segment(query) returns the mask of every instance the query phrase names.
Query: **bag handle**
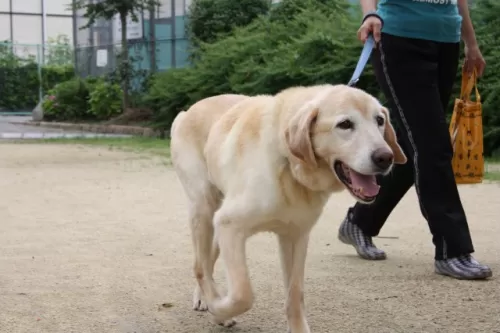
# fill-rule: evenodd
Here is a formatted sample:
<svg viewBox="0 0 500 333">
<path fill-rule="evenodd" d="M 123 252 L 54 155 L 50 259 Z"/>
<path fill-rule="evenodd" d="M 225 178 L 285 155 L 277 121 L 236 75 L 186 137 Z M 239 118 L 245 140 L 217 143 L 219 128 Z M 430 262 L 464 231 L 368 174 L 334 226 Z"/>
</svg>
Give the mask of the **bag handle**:
<svg viewBox="0 0 500 333">
<path fill-rule="evenodd" d="M 475 93 L 476 101 L 480 102 L 481 98 L 477 87 L 477 70 L 478 69 L 474 68 L 472 73 L 469 77 L 469 73 L 466 70 L 465 63 L 462 68 L 462 79 L 460 99 L 466 101 L 470 101 L 470 100 L 471 95 L 473 87 L 475 89 Z"/>
</svg>

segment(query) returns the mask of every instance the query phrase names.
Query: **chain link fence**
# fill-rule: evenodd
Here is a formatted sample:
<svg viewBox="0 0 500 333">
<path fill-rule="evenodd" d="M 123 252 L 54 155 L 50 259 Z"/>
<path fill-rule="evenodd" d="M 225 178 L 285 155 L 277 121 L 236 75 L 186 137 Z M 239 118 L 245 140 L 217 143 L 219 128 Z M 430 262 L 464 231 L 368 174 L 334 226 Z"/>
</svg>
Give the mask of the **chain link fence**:
<svg viewBox="0 0 500 333">
<path fill-rule="evenodd" d="M 132 79 L 132 89 L 138 88 L 141 83 L 140 78 L 154 73 L 168 70 L 174 68 L 187 66 L 188 62 L 188 41 L 184 38 L 177 38 L 179 39 L 145 40 L 146 39 L 128 41 L 128 58 L 130 71 Z M 103 76 L 116 75 L 120 67 L 122 47 L 120 43 L 104 45 L 88 46 L 79 47 L 75 51 L 75 68 L 77 75 L 84 78 L 90 76 Z"/>
</svg>

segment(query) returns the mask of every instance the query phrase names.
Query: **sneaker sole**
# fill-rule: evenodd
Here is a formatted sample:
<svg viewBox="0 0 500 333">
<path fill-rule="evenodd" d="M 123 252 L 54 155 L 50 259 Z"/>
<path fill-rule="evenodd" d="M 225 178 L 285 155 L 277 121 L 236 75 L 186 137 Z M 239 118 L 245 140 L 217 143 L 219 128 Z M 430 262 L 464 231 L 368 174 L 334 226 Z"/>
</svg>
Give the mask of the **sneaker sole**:
<svg viewBox="0 0 500 333">
<path fill-rule="evenodd" d="M 491 278 L 493 275 L 491 271 L 487 272 L 483 272 L 485 273 L 481 276 L 475 276 L 469 277 L 451 274 L 446 272 L 439 271 L 438 269 L 435 269 L 435 273 L 442 276 L 451 277 L 460 280 L 485 280 Z"/>
</svg>

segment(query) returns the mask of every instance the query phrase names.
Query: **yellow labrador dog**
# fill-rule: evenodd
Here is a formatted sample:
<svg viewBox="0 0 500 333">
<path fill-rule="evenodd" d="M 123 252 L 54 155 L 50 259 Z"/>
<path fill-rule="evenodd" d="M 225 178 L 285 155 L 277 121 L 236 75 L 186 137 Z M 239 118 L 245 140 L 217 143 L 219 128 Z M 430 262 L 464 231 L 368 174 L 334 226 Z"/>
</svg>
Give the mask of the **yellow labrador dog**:
<svg viewBox="0 0 500 333">
<path fill-rule="evenodd" d="M 319 86 L 289 88 L 273 96 L 264 95 L 251 97 L 239 95 L 220 95 L 202 100 L 177 116 L 172 126 L 171 145 L 172 162 L 189 200 L 189 216 L 195 255 L 194 272 L 198 283 L 194 293 L 193 306 L 195 310 L 209 310 L 215 323 L 231 327 L 235 322 L 233 318 L 249 310 L 254 300 L 245 255 L 246 240 L 257 232 L 276 232 L 279 242 L 286 297 L 286 311 L 289 333 L 310 333 L 304 306 L 304 271 L 309 235 L 331 193 L 347 189 L 357 200 L 367 203 L 374 201 L 379 189 L 374 176 L 389 173 L 394 163 L 405 164 L 406 158 L 397 142 L 387 111 L 376 98 L 361 90 L 343 85 L 317 85 Z M 227 296 L 220 295 L 213 278 L 214 265 L 220 253 L 224 264 L 228 282 Z"/>
</svg>

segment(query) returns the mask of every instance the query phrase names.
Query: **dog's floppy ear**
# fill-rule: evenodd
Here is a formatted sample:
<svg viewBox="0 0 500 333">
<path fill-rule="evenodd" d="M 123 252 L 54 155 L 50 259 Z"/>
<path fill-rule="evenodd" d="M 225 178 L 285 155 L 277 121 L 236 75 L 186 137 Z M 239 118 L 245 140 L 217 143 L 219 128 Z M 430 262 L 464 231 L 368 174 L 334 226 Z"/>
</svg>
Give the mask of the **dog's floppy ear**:
<svg viewBox="0 0 500 333">
<path fill-rule="evenodd" d="M 316 120 L 319 112 L 319 108 L 308 105 L 303 108 L 295 115 L 291 119 L 285 132 L 285 139 L 292 155 L 309 165 L 317 168 L 317 163 L 311 140 L 311 127 Z"/>
<path fill-rule="evenodd" d="M 394 164 L 404 164 L 407 162 L 407 158 L 399 144 L 398 144 L 396 135 L 393 127 L 391 123 L 388 109 L 383 107 L 382 110 L 386 117 L 386 121 L 384 134 L 384 138 L 390 147 L 393 152 L 394 156 Z"/>
</svg>

